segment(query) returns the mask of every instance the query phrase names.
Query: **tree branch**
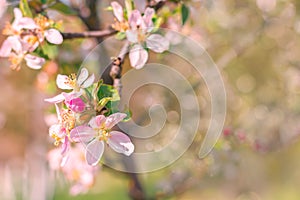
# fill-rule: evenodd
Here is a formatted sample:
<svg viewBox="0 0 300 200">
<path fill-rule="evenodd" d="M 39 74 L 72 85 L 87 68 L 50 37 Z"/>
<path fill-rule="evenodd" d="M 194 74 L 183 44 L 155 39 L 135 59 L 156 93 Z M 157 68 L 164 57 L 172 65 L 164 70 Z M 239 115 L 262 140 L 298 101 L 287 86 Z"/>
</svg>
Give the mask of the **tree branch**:
<svg viewBox="0 0 300 200">
<path fill-rule="evenodd" d="M 77 33 L 61 33 L 63 37 L 63 39 L 67 39 L 84 38 L 91 38 L 89 37 L 98 38 L 103 38 L 109 36 L 110 36 L 116 33 L 117 31 L 113 29 L 105 29 L 107 30 L 93 31 L 89 31 Z"/>
</svg>

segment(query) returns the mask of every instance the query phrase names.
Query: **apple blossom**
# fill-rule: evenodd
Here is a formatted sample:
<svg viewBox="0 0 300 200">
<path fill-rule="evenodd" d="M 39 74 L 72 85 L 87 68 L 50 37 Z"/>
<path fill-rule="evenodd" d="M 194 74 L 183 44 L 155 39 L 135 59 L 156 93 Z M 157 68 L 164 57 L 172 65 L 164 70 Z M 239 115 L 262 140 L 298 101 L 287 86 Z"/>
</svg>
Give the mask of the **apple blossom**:
<svg viewBox="0 0 300 200">
<path fill-rule="evenodd" d="M 144 66 L 148 59 L 148 52 L 144 49 L 146 47 L 154 51 L 154 52 L 161 53 L 165 51 L 169 48 L 169 41 L 164 37 L 158 34 L 152 34 L 151 32 L 153 29 L 153 24 L 152 19 L 155 13 L 154 8 L 146 8 L 143 17 L 139 10 L 133 10 L 129 18 L 130 29 L 126 31 L 127 41 L 131 42 L 132 46 L 129 53 L 130 62 L 132 67 L 139 69 Z"/>
<path fill-rule="evenodd" d="M 83 100 L 79 97 L 78 98 L 78 94 L 74 93 L 68 93 L 62 92 L 62 93 L 58 95 L 51 98 L 44 99 L 46 100 L 44 101 L 51 103 L 56 103 L 54 104 L 60 103 L 64 101 L 64 102 L 69 109 L 76 113 L 80 113 L 84 111 L 86 106 Z"/>
<path fill-rule="evenodd" d="M 11 68 L 17 70 L 19 70 L 21 66 L 22 61 L 25 60 L 28 67 L 32 68 L 33 69 L 40 69 L 45 62 L 45 59 L 31 54 L 28 54 L 28 48 L 27 50 L 23 44 L 22 46 L 22 41 L 16 36 L 9 36 L 3 43 L 3 44 L 0 50 L 0 57 L 8 57 L 11 63 Z"/>
<path fill-rule="evenodd" d="M 104 141 L 115 151 L 119 153 L 123 153 L 123 154 L 128 156 L 132 154 L 134 150 L 134 146 L 131 141 L 129 137 L 123 133 L 118 131 L 110 131 L 115 125 L 126 117 L 126 114 L 122 113 L 115 113 L 107 117 L 103 115 L 99 115 L 93 118 L 89 121 L 88 125 L 84 125 L 78 126 L 73 129 L 70 134 L 70 138 L 75 142 L 82 142 L 87 144 L 85 157 L 88 164 L 93 166 L 97 165 L 101 158 L 103 154 L 104 150 Z"/>
<path fill-rule="evenodd" d="M 89 165 L 87 165 L 84 159 L 84 156 L 80 146 L 76 145 L 71 148 L 70 148 L 68 161 L 62 168 L 61 163 L 63 160 L 63 158 L 60 153 L 60 150 L 56 148 L 56 149 L 51 150 L 48 154 L 48 159 L 49 165 L 51 170 L 58 171 L 58 170 L 62 171 L 66 178 L 71 184 L 70 193 L 72 195 L 76 195 L 80 193 L 84 193 L 87 192 L 90 187 L 92 187 L 95 181 L 95 176 L 98 169 L 97 167 L 93 167 Z"/>
<path fill-rule="evenodd" d="M 122 6 L 118 3 L 114 1 L 111 4 L 115 18 L 115 22 L 112 26 L 114 29 L 120 32 L 126 32 L 126 38 L 132 45 L 130 49 L 129 56 L 131 66 L 137 69 L 143 68 L 148 59 L 148 51 L 144 48 L 148 48 L 154 51 L 154 52 L 161 53 L 169 49 L 169 41 L 164 37 L 158 34 L 152 34 L 153 29 L 154 25 L 152 20 L 155 14 L 155 9 L 147 7 L 143 16 L 139 10 L 134 10 L 127 14 L 128 20 L 125 20 L 124 16 L 124 12 Z"/>
<path fill-rule="evenodd" d="M 63 38 L 59 31 L 51 27 L 54 22 L 45 17 L 41 15 L 38 16 L 34 19 L 27 17 L 23 17 L 21 12 L 19 8 L 14 8 L 14 20 L 11 24 L 7 23 L 3 31 L 3 35 L 8 35 L 7 39 L 4 41 L 0 50 L 0 57 L 8 57 L 12 64 L 11 67 L 13 69 L 19 70 L 22 62 L 25 59 L 27 66 L 33 69 L 40 69 L 45 62 L 45 59 L 28 53 L 30 53 L 36 50 L 39 45 L 44 41 L 44 37 L 49 43 L 56 44 L 62 44 Z"/>
</svg>

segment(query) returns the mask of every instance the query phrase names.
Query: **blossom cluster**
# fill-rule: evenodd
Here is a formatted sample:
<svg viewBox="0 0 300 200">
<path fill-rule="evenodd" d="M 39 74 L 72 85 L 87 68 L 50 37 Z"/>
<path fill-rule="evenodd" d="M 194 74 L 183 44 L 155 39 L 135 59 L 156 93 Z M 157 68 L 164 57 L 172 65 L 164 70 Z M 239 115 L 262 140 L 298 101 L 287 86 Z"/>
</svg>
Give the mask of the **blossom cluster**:
<svg viewBox="0 0 300 200">
<path fill-rule="evenodd" d="M 103 102 L 97 95 L 100 83 L 94 83 L 95 77 L 93 73 L 90 77 L 87 68 L 82 68 L 78 76 L 74 74 L 70 76 L 58 74 L 56 81 L 58 88 L 65 90 L 72 90 L 69 92 L 64 92 L 52 98 L 45 99 L 45 101 L 52 103 L 55 105 L 57 116 L 57 123 L 52 125 L 49 129 L 49 135 L 54 141 L 54 146 L 61 146 L 60 156 L 56 153 L 51 154 L 50 164 L 59 162 L 63 172 L 69 174 L 65 170 L 65 166 L 69 166 L 68 162 L 75 162 L 71 159 L 79 160 L 74 155 L 78 150 L 78 145 L 81 145 L 84 151 L 85 163 L 81 166 L 97 166 L 104 152 L 105 143 L 116 152 L 129 156 L 134 152 L 134 146 L 129 137 L 125 134 L 119 131 L 114 131 L 113 127 L 127 116 L 125 113 L 116 112 L 108 115 L 93 113 L 97 108 L 99 102 Z M 90 174 L 94 171 L 88 167 L 84 167 L 80 170 L 87 170 L 86 174 Z M 83 187 L 81 178 L 77 178 L 77 183 Z M 90 186 L 90 182 L 84 186 L 88 187 Z M 85 119 L 81 118 L 85 115 Z M 57 164 L 53 164 L 52 165 L 57 166 Z"/>
<path fill-rule="evenodd" d="M 144 66 L 148 59 L 148 53 L 147 49 L 151 49 L 153 51 L 157 53 L 162 53 L 169 49 L 169 43 L 168 39 L 159 34 L 155 33 L 156 29 L 152 19 L 155 17 L 155 9 L 147 7 L 143 13 L 143 14 L 138 10 L 125 9 L 117 2 L 113 1 L 111 4 L 115 18 L 115 22 L 112 26 L 113 28 L 121 33 L 125 33 L 127 39 L 131 44 L 129 55 L 130 63 L 133 68 L 139 69 Z"/>
<path fill-rule="evenodd" d="M 29 17 L 24 17 L 20 9 L 18 8 L 14 8 L 14 21 L 11 23 L 7 23 L 2 33 L 9 37 L 4 41 L 0 50 L 0 57 L 8 57 L 11 63 L 11 69 L 19 70 L 23 61 L 25 60 L 28 67 L 35 69 L 40 69 L 45 62 L 45 59 L 36 55 L 34 52 L 40 44 L 42 44 L 45 40 L 52 44 L 60 44 L 63 42 L 63 38 L 61 34 L 57 29 L 53 28 L 54 22 L 46 17 L 42 15 L 38 15 L 34 19 Z"/>
</svg>

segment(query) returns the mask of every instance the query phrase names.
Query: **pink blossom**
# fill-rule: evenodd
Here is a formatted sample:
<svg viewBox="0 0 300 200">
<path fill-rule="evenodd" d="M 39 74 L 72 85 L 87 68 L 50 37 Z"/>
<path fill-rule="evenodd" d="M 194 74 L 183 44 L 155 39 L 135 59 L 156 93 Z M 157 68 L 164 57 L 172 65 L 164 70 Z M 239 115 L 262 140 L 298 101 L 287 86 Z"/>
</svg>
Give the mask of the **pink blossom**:
<svg viewBox="0 0 300 200">
<path fill-rule="evenodd" d="M 70 147 L 71 142 L 69 137 L 70 135 L 71 130 L 75 127 L 76 115 L 73 111 L 69 109 L 65 109 L 63 106 L 59 107 L 58 104 L 55 104 L 58 122 L 50 127 L 49 130 L 49 136 L 54 139 L 54 145 L 57 146 L 61 145 L 61 153 L 64 157 L 63 161 L 65 161 L 61 164 L 65 164 L 68 159 L 68 154 Z"/>
<path fill-rule="evenodd" d="M 85 157 L 88 164 L 93 166 L 97 165 L 101 158 L 103 154 L 104 150 L 104 141 L 115 151 L 123 154 L 127 156 L 131 155 L 134 150 L 134 146 L 131 141 L 129 137 L 123 133 L 118 131 L 111 131 L 112 127 L 114 126 L 126 117 L 126 114 L 122 113 L 116 113 L 106 117 L 103 115 L 99 115 L 95 117 L 90 120 L 88 126 L 84 125 L 76 127 L 72 130 L 70 134 L 70 138 L 75 142 L 80 142 L 87 143 L 86 152 Z"/>
<path fill-rule="evenodd" d="M 132 67 L 139 69 L 144 66 L 148 59 L 148 52 L 144 48 L 144 46 L 154 51 L 154 52 L 161 53 L 169 49 L 169 41 L 164 37 L 158 34 L 152 34 L 153 28 L 153 24 L 152 19 L 155 13 L 154 9 L 150 8 L 146 8 L 143 17 L 138 10 L 133 10 L 129 17 L 129 21 L 130 29 L 126 31 L 126 36 L 128 41 L 130 41 L 133 45 L 129 53 L 130 62 Z"/>
<path fill-rule="evenodd" d="M 69 98 L 69 97 L 65 99 L 65 102 L 68 107 L 69 108 L 73 111 L 77 113 L 83 112 L 85 108 L 85 104 L 82 99 L 78 97 L 76 98 Z"/>
<path fill-rule="evenodd" d="M 3 31 L 3 34 L 9 37 L 4 41 L 0 50 L 0 57 L 8 57 L 12 64 L 11 67 L 13 69 L 19 70 L 22 62 L 25 59 L 27 66 L 33 69 L 40 69 L 45 62 L 45 59 L 28 53 L 32 52 L 44 41 L 44 37 L 49 42 L 53 44 L 61 44 L 63 40 L 62 36 L 58 30 L 51 28 L 53 22 L 47 18 L 41 15 L 34 19 L 27 17 L 23 17 L 21 10 L 18 8 L 14 8 L 14 19 L 12 23 L 8 23 Z"/>
<path fill-rule="evenodd" d="M 0 57 L 8 57 L 12 64 L 11 63 L 11 68 L 19 70 L 22 62 L 24 59 L 26 62 L 27 66 L 33 69 L 40 69 L 45 62 L 45 59 L 31 54 L 28 54 L 28 51 L 22 43 L 22 41 L 16 36 L 9 36 L 3 43 L 3 44 L 0 50 Z"/>
<path fill-rule="evenodd" d="M 80 98 L 78 93 L 68 93 L 62 92 L 62 93 L 58 95 L 51 98 L 49 98 L 45 99 L 46 102 L 53 103 L 55 104 L 60 103 L 64 101 L 64 102 L 70 110 L 71 109 L 73 112 L 78 113 L 83 112 L 85 108 L 85 104 L 83 100 Z"/>
<path fill-rule="evenodd" d="M 51 150 L 48 154 L 48 159 L 50 167 L 50 169 L 58 171 L 58 170 L 62 171 L 65 176 L 67 180 L 67 181 L 71 183 L 70 194 L 73 195 L 77 195 L 81 193 L 84 193 L 88 191 L 88 189 L 92 187 L 95 181 L 95 176 L 97 172 L 98 168 L 86 164 L 81 146 L 75 145 L 74 147 L 70 148 L 68 162 L 62 167 L 60 163 L 64 160 L 60 153 L 59 149 L 55 149 Z"/>
</svg>

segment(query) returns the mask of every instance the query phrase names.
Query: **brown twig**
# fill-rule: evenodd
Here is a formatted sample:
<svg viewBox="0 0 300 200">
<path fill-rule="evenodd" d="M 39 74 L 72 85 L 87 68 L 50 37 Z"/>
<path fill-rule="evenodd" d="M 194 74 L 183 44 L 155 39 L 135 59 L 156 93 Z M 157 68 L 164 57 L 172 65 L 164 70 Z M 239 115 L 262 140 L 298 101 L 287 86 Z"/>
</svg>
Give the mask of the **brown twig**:
<svg viewBox="0 0 300 200">
<path fill-rule="evenodd" d="M 118 31 L 111 29 L 107 29 L 105 30 L 93 31 L 89 31 L 77 33 L 60 33 L 62 34 L 64 39 L 68 39 L 83 38 L 87 38 L 91 37 L 98 38 L 103 38 L 109 36 L 110 36 L 116 33 Z"/>
</svg>

